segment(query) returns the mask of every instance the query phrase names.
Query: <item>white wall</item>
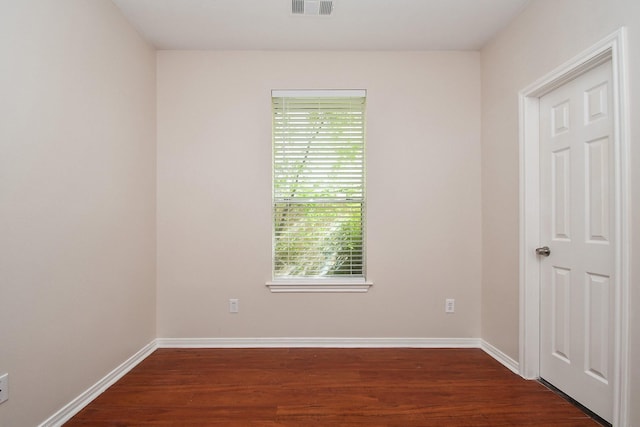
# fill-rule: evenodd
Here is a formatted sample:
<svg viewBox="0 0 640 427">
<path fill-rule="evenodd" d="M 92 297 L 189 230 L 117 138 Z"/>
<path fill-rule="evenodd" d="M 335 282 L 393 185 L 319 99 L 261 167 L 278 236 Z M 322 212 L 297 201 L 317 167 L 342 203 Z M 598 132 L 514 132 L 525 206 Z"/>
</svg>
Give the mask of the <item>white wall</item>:
<svg viewBox="0 0 640 427">
<path fill-rule="evenodd" d="M 139 37 L 109 0 L 31 0 L 2 2 L 0 18 L 0 373 L 10 373 L 10 400 L 0 406 L 0 427 L 36 426 L 155 338 L 155 52 Z"/>
<path fill-rule="evenodd" d="M 158 336 L 162 337 L 480 337 L 480 59 L 478 53 L 358 52 L 192 52 L 163 51 L 158 53 Z M 270 89 L 367 88 L 368 278 L 376 282 L 368 294 L 271 294 L 265 286 L 271 275 L 271 122 Z M 456 298 L 456 315 L 444 315 L 444 298 Z M 227 299 L 240 298 L 240 314 L 228 314 Z"/>
<path fill-rule="evenodd" d="M 630 92 L 632 201 L 631 206 L 632 239 L 631 278 L 631 360 L 637 360 L 640 353 L 640 314 L 632 308 L 640 305 L 640 226 L 640 158 L 640 121 L 636 120 L 640 112 L 640 85 L 637 80 L 640 75 L 640 3 L 636 0 L 536 0 L 497 37 L 482 50 L 482 194 L 483 238 L 482 337 L 515 359 L 518 358 L 518 107 L 517 92 L 622 26 L 628 26 Z M 632 389 L 631 402 L 637 402 L 640 395 L 640 364 L 632 364 Z M 640 407 L 632 405 L 632 425 L 640 426 Z"/>
</svg>

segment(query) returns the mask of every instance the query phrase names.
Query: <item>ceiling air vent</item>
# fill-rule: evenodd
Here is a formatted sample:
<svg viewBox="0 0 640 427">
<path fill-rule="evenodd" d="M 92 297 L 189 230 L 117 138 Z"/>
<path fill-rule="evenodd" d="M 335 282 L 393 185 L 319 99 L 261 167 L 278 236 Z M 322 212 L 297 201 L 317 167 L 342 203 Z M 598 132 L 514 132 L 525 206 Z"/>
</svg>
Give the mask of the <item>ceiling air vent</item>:
<svg viewBox="0 0 640 427">
<path fill-rule="evenodd" d="M 302 15 L 320 15 L 327 16 L 332 14 L 333 8 L 333 0 L 292 0 L 292 13 Z"/>
<path fill-rule="evenodd" d="M 320 3 L 319 10 L 319 14 L 322 15 L 331 15 L 333 8 L 333 1 L 331 0 L 322 0 L 318 3 Z"/>
</svg>

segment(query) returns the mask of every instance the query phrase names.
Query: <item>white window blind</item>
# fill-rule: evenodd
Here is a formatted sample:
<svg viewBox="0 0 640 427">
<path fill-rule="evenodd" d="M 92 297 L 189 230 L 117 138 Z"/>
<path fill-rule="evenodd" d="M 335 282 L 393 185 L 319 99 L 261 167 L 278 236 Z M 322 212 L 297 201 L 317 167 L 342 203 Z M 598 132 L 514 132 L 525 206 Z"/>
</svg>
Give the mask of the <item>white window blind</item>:
<svg viewBox="0 0 640 427">
<path fill-rule="evenodd" d="M 273 279 L 298 278 L 364 278 L 365 265 L 364 224 L 365 200 L 365 91 L 272 91 L 273 131 Z"/>
</svg>

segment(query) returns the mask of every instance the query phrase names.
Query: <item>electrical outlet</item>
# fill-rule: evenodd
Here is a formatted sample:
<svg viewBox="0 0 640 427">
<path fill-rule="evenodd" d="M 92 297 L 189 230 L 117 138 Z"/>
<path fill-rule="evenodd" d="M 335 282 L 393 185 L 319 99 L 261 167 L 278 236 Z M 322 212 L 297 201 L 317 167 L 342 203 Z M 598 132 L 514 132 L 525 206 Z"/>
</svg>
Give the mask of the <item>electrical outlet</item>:
<svg viewBox="0 0 640 427">
<path fill-rule="evenodd" d="M 8 373 L 1 376 L 0 377 L 0 404 L 3 403 L 9 399 L 9 394 L 8 377 Z"/>
<path fill-rule="evenodd" d="M 445 312 L 448 313 L 454 313 L 455 311 L 455 300 L 453 299 L 446 299 L 445 304 Z"/>
<path fill-rule="evenodd" d="M 229 299 L 229 312 L 232 313 L 238 313 L 239 311 L 239 300 L 237 299 Z"/>
</svg>

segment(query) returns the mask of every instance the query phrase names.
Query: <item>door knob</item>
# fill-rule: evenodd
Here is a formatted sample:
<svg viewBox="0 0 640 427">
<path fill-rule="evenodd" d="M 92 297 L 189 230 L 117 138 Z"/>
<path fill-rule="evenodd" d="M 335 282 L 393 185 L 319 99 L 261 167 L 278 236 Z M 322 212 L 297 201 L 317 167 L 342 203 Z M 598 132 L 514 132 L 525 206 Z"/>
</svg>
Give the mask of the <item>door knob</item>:
<svg viewBox="0 0 640 427">
<path fill-rule="evenodd" d="M 536 254 L 539 255 L 547 257 L 549 256 L 551 252 L 549 247 L 547 246 L 543 246 L 545 247 L 540 247 L 535 250 Z"/>
</svg>

